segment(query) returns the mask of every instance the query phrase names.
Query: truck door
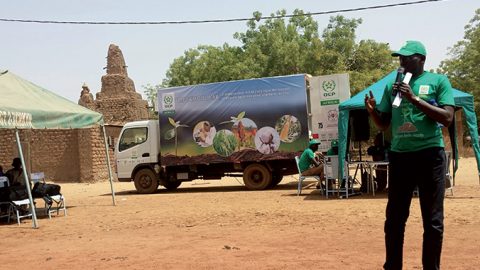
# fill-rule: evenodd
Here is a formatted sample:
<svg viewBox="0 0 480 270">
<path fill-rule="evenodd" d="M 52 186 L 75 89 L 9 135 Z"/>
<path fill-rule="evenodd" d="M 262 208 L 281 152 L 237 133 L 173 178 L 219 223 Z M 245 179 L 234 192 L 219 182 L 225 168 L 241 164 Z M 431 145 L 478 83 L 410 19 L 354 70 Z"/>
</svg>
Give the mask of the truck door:
<svg viewBox="0 0 480 270">
<path fill-rule="evenodd" d="M 141 127 L 132 127 L 124 129 L 119 139 L 116 158 L 117 158 L 117 168 L 118 178 L 131 178 L 133 169 L 135 168 L 137 164 L 150 162 L 150 155 L 151 157 L 148 141 L 148 129 L 145 125 Z"/>
</svg>

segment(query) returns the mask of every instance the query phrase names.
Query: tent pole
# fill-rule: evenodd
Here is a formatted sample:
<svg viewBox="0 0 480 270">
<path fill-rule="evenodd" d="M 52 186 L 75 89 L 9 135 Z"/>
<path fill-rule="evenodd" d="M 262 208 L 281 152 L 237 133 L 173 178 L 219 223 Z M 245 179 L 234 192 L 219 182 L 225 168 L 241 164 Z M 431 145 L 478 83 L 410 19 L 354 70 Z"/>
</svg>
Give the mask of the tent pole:
<svg viewBox="0 0 480 270">
<path fill-rule="evenodd" d="M 28 177 L 28 175 L 26 169 L 25 162 L 21 145 L 18 129 L 15 129 L 16 140 L 17 144 L 18 150 L 22 164 L 22 167 L 25 184 L 30 202 L 30 209 L 32 216 L 32 226 L 33 228 L 37 228 L 39 227 L 37 221 L 36 210 L 34 204 L 33 198 L 31 192 L 30 183 Z"/>
<path fill-rule="evenodd" d="M 109 153 L 108 148 L 107 138 L 105 129 L 104 125 L 101 125 L 104 139 L 105 149 L 107 164 L 108 171 L 109 175 L 109 180 L 111 188 L 113 205 L 116 206 L 115 193 L 113 186 L 113 182 L 111 169 Z"/>
</svg>

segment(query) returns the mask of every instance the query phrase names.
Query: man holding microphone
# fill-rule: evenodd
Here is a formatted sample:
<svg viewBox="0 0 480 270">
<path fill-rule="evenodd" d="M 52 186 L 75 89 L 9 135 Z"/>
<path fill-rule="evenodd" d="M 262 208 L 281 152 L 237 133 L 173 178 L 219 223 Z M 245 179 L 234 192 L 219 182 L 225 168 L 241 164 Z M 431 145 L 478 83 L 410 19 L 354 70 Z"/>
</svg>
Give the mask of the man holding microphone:
<svg viewBox="0 0 480 270">
<path fill-rule="evenodd" d="M 384 269 L 402 269 L 404 233 L 414 189 L 418 185 L 420 203 L 424 229 L 422 261 L 424 269 L 440 269 L 440 261 L 443 237 L 444 202 L 446 163 L 442 132 L 437 122 L 447 127 L 452 123 L 454 112 L 454 101 L 451 85 L 446 76 L 424 71 L 424 66 L 427 54 L 424 45 L 418 41 L 407 41 L 405 45 L 398 51 L 391 54 L 395 57 L 399 57 L 401 67 L 396 81 L 387 84 L 381 101 L 378 107 L 372 92 L 365 96 L 365 105 L 372 119 L 378 128 L 383 131 L 391 126 L 392 136 L 391 148 L 389 153 L 390 169 L 390 174 L 385 226 L 386 261 L 384 265 Z"/>
</svg>

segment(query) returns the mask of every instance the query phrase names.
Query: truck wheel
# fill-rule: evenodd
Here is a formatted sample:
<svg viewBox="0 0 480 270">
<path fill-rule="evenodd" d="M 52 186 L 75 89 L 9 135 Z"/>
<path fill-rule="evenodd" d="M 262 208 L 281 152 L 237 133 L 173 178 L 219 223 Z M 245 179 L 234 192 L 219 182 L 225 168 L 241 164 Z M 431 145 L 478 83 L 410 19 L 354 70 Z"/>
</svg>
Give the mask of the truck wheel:
<svg viewBox="0 0 480 270">
<path fill-rule="evenodd" d="M 281 173 L 277 172 L 273 171 L 275 172 L 272 172 L 272 180 L 270 186 L 269 184 L 269 188 L 272 188 L 279 184 L 282 180 L 283 179 L 283 175 Z"/>
<path fill-rule="evenodd" d="M 181 184 L 183 182 L 179 181 L 174 181 L 172 182 L 166 182 L 163 186 L 168 190 L 174 190 L 178 188 Z"/>
<path fill-rule="evenodd" d="M 263 165 L 254 163 L 246 167 L 243 173 L 243 177 L 244 183 L 247 188 L 251 190 L 262 190 L 268 188 L 272 181 L 272 175 L 270 171 Z"/>
<path fill-rule="evenodd" d="M 148 194 L 153 193 L 157 190 L 158 185 L 158 181 L 153 171 L 149 169 L 141 169 L 135 174 L 134 181 L 135 187 L 138 193 L 144 194 Z"/>
</svg>

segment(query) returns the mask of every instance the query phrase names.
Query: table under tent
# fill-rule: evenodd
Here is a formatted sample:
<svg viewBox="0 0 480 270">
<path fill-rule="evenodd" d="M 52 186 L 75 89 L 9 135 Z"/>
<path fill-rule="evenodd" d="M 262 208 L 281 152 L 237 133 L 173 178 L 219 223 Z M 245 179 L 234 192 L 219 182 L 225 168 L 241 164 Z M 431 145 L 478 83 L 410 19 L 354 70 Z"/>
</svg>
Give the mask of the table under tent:
<svg viewBox="0 0 480 270">
<path fill-rule="evenodd" d="M 11 129 L 15 130 L 16 142 L 20 159 L 22 163 L 24 180 L 29 196 L 33 227 L 37 228 L 38 224 L 31 192 L 29 177 L 26 170 L 25 161 L 19 134 L 19 130 L 24 129 L 78 129 L 91 128 L 97 126 L 102 130 L 105 146 L 105 153 L 112 195 L 113 205 L 115 205 L 115 194 L 113 189 L 112 176 L 105 131 L 103 117 L 102 115 L 72 102 L 16 75 L 11 72 L 0 70 L 0 114 L 0 129 Z"/>
<path fill-rule="evenodd" d="M 359 111 L 367 112 L 364 103 L 365 95 L 372 91 L 378 105 L 382 98 L 384 90 L 388 82 L 394 81 L 396 76 L 396 71 L 392 71 L 392 72 L 346 101 L 340 103 L 339 108 L 338 130 L 339 150 L 339 160 L 346 160 L 350 137 L 349 136 L 349 123 L 353 114 L 358 114 Z M 464 118 L 471 137 L 472 148 L 477 162 L 477 169 L 480 182 L 480 150 L 478 134 L 477 118 L 475 114 L 474 105 L 474 100 L 472 95 L 453 88 L 453 94 L 455 102 L 455 110 L 463 109 Z M 453 134 L 452 153 L 454 158 L 453 159 L 453 175 L 455 178 L 455 172 L 458 168 L 458 151 L 455 124 L 454 120 L 451 129 Z M 339 162 L 339 175 L 340 179 L 343 179 L 344 173 L 344 162 Z"/>
</svg>

